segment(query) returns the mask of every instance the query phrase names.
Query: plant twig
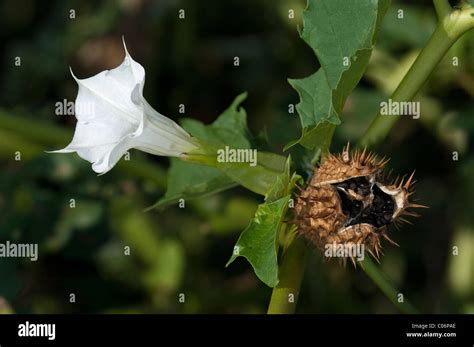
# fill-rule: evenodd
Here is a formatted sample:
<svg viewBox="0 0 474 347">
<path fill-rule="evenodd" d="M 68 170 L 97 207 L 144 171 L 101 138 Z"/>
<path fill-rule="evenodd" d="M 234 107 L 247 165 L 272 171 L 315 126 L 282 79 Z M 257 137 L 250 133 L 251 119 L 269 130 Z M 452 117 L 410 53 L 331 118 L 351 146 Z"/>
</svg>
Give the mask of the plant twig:
<svg viewBox="0 0 474 347">
<path fill-rule="evenodd" d="M 449 15 L 452 9 L 450 5 L 448 0 L 433 0 L 433 2 L 436 12 L 438 19 L 438 20 L 442 20 L 444 18 L 448 15 Z"/>
<path fill-rule="evenodd" d="M 437 26 L 427 44 L 420 53 L 415 61 L 399 85 L 391 96 L 391 100 L 396 102 L 409 101 L 413 99 L 429 77 L 433 70 L 449 49 L 460 37 L 465 32 L 474 27 L 474 8 L 465 8 L 461 10 L 454 10 L 439 21 Z M 379 113 L 374 119 L 365 133 L 359 141 L 359 146 L 373 146 L 382 142 L 401 116 L 384 116 Z"/>
<path fill-rule="evenodd" d="M 296 237 L 291 243 L 286 251 L 281 265 L 279 269 L 279 274 L 280 282 L 273 290 L 268 310 L 268 314 L 291 314 L 295 312 L 301 284 L 304 274 L 308 249 L 304 241 L 300 238 Z"/>
<path fill-rule="evenodd" d="M 399 296 L 401 293 L 395 289 L 389 281 L 385 277 L 370 257 L 366 257 L 364 261 L 361 264 L 362 268 L 368 276 L 382 291 L 393 304 L 398 307 L 400 311 L 406 314 L 415 314 L 419 312 L 415 309 L 412 305 L 404 296 L 402 297 Z"/>
</svg>

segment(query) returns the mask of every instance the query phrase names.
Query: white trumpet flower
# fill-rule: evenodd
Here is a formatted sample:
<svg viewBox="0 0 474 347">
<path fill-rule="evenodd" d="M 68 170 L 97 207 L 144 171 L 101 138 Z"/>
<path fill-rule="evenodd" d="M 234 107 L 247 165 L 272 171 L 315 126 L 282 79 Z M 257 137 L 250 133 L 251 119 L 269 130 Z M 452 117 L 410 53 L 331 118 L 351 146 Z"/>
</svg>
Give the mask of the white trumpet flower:
<svg viewBox="0 0 474 347">
<path fill-rule="evenodd" d="M 143 97 L 143 91 L 145 79 L 145 69 L 130 57 L 124 42 L 125 58 L 122 64 L 114 69 L 101 72 L 94 76 L 84 79 L 78 79 L 71 73 L 78 84 L 79 89 L 75 104 L 75 115 L 77 119 L 77 124 L 72 142 L 65 148 L 52 153 L 70 153 L 75 152 L 82 158 L 92 163 L 92 168 L 96 173 L 104 174 L 114 167 L 119 160 L 129 149 L 134 148 L 156 155 L 179 157 L 199 148 L 199 142 L 189 134 L 175 122 L 154 110 Z"/>
</svg>

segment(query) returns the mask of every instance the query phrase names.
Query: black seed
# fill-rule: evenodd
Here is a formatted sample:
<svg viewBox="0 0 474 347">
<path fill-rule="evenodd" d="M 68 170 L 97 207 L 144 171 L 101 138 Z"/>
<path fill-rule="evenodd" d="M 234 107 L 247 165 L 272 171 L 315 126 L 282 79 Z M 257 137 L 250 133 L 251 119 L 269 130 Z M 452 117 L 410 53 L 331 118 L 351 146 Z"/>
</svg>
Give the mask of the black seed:
<svg viewBox="0 0 474 347">
<path fill-rule="evenodd" d="M 358 194 L 365 197 L 366 195 L 367 197 L 370 193 L 370 187 L 368 185 L 365 185 L 357 187 L 356 192 Z"/>
<path fill-rule="evenodd" d="M 351 189 L 363 197 L 368 197 L 372 192 L 374 196 L 372 204 L 364 209 L 363 203 L 348 196 L 345 191 L 337 190 L 338 193 L 341 199 L 343 212 L 348 216 L 347 225 L 354 225 L 362 223 L 367 223 L 372 225 L 377 228 L 388 224 L 392 221 L 392 217 L 394 210 L 394 202 L 392 197 L 385 193 L 375 185 L 371 189 L 371 185 L 366 177 L 359 177 L 344 181 L 333 185 L 343 189 Z"/>
</svg>

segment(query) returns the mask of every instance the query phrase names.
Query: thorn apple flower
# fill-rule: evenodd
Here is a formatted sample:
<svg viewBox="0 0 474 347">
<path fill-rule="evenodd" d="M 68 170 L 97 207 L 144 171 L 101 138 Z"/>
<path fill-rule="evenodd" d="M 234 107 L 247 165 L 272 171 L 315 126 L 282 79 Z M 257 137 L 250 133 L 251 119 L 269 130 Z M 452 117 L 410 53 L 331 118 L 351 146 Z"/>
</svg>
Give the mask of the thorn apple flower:
<svg viewBox="0 0 474 347">
<path fill-rule="evenodd" d="M 51 153 L 70 153 L 75 152 L 82 158 L 92 163 L 92 169 L 99 174 L 104 174 L 114 167 L 119 160 L 129 149 L 134 148 L 149 153 L 162 156 L 185 157 L 187 153 L 199 151 L 200 143 L 175 122 L 154 110 L 143 97 L 143 91 L 145 79 L 145 70 L 141 65 L 132 59 L 128 52 L 124 40 L 125 58 L 121 65 L 111 70 L 103 71 L 89 78 L 83 79 L 77 79 L 71 71 L 72 75 L 78 84 L 79 89 L 75 104 L 75 114 L 77 121 L 75 132 L 71 143 L 63 149 Z"/>
</svg>

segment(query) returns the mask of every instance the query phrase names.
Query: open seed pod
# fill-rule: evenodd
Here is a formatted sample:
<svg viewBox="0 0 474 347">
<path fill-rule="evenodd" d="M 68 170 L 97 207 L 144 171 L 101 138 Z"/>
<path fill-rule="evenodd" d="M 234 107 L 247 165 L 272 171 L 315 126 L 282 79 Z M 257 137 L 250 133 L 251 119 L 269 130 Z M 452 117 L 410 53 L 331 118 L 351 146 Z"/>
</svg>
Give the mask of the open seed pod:
<svg viewBox="0 0 474 347">
<path fill-rule="evenodd" d="M 426 207 L 409 201 L 409 197 L 413 192 L 413 172 L 407 180 L 403 179 L 388 183 L 388 177 L 384 175 L 383 170 L 388 161 L 384 159 L 378 160 L 374 154 L 369 154 L 366 150 L 350 153 L 348 144 L 340 155 L 329 154 L 321 165 L 316 168 L 310 182 L 297 198 L 294 221 L 298 228 L 298 233 L 303 236 L 322 251 L 327 250 L 330 245 L 334 246 L 338 245 L 356 247 L 370 253 L 375 259 L 379 259 L 381 252 L 381 238 L 395 244 L 387 235 L 387 226 L 392 223 L 398 226 L 399 222 L 408 222 L 402 215 L 418 216 L 406 209 L 416 207 Z M 349 258 L 355 266 L 355 256 L 349 254 L 340 256 L 344 262 Z"/>
</svg>

